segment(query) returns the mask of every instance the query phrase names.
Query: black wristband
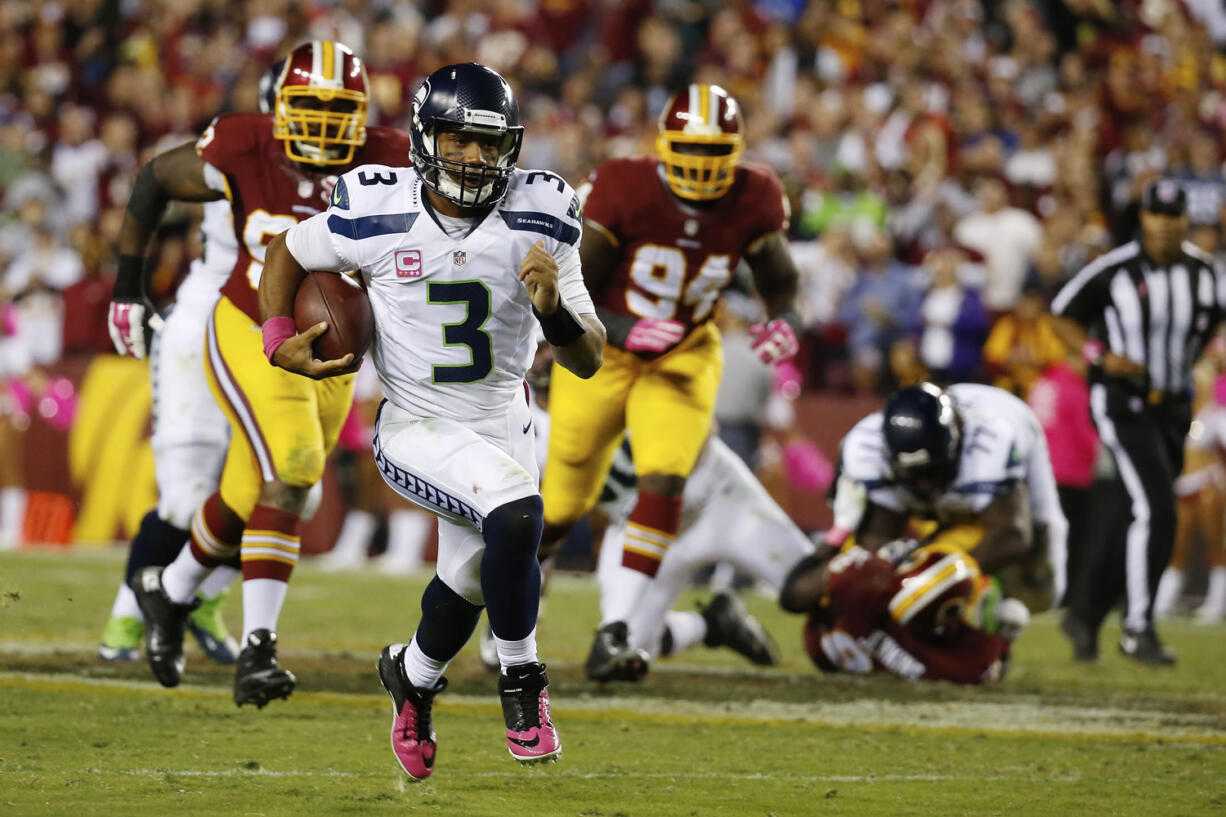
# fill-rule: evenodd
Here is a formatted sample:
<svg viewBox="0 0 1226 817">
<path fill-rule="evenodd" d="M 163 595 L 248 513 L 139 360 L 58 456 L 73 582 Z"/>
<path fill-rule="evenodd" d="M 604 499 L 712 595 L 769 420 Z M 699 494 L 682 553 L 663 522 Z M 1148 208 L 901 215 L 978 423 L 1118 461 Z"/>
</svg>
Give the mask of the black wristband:
<svg viewBox="0 0 1226 817">
<path fill-rule="evenodd" d="M 569 345 L 577 340 L 586 333 L 585 327 L 564 305 L 559 295 L 558 306 L 551 315 L 542 315 L 533 305 L 533 313 L 541 326 L 546 340 L 554 346 L 561 347 Z"/>
<path fill-rule="evenodd" d="M 117 274 L 112 295 L 112 300 L 123 302 L 133 302 L 141 300 L 144 296 L 145 291 L 144 278 L 144 260 L 142 256 L 127 254 L 119 254 L 117 262 Z"/>
</svg>

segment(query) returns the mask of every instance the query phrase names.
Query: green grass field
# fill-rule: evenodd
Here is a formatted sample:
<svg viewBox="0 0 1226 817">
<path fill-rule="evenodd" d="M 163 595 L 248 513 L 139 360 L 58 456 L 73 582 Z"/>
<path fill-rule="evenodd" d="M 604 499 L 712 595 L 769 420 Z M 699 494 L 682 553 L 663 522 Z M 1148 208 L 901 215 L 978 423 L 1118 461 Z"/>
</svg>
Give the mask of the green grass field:
<svg viewBox="0 0 1226 817">
<path fill-rule="evenodd" d="M 522 769 L 505 752 L 494 676 L 484 673 L 471 644 L 447 672 L 452 684 L 435 707 L 440 746 L 437 770 L 428 783 L 412 784 L 399 770 L 388 746 L 389 706 L 372 667 L 383 644 L 412 636 L 423 577 L 407 580 L 362 574 L 330 575 L 300 566 L 281 620 L 281 659 L 301 680 L 294 697 L 261 710 L 235 708 L 230 698 L 231 671 L 212 666 L 190 646 L 184 685 L 165 691 L 150 680 L 145 665 L 102 665 L 94 651 L 123 564 L 118 551 L 0 553 L 0 815 L 364 815 L 434 813 L 459 816 L 705 817 L 709 815 L 1195 815 L 1226 814 L 1226 628 L 1171 621 L 1163 630 L 1181 658 L 1174 670 L 1138 667 L 1113 654 L 1114 629 L 1104 633 L 1104 658 L 1094 667 L 1072 665 L 1053 616 L 1040 615 L 1018 646 L 1012 676 L 996 687 L 975 689 L 874 678 L 822 677 L 811 669 L 799 643 L 800 620 L 778 611 L 769 599 L 749 598 L 751 608 L 775 634 L 785 653 L 782 667 L 760 672 L 729 652 L 701 649 L 656 665 L 643 685 L 600 688 L 583 680 L 581 665 L 598 617 L 594 583 L 582 576 L 555 579 L 540 634 L 565 756 L 556 766 Z M 226 614 L 237 628 L 240 604 L 235 593 Z"/>
</svg>

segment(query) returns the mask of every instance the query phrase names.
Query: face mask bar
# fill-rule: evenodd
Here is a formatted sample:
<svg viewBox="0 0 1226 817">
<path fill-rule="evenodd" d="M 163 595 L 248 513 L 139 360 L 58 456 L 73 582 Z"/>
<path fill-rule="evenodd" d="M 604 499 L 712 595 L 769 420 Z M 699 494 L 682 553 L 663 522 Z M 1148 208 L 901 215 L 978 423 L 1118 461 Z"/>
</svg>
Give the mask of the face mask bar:
<svg viewBox="0 0 1226 817">
<path fill-rule="evenodd" d="M 438 155 L 438 126 L 428 138 L 427 147 L 429 154 L 417 157 L 429 170 L 422 178 L 428 187 L 448 199 L 463 207 L 481 206 L 500 199 L 508 184 L 515 167 L 514 162 L 517 157 L 522 140 L 522 128 L 508 129 L 501 137 L 497 162 L 493 165 L 477 164 L 445 159 Z M 454 127 L 451 132 L 462 130 L 474 133 L 489 132 L 478 129 Z"/>
<path fill-rule="evenodd" d="M 286 154 L 292 161 L 315 165 L 344 165 L 352 162 L 358 148 L 366 143 L 367 100 L 365 94 L 357 91 L 319 89 L 306 86 L 287 86 L 282 89 L 278 99 L 274 121 L 274 136 L 285 142 Z M 328 103 L 337 100 L 348 101 L 354 103 L 354 111 L 342 112 L 296 107 L 294 101 L 303 99 Z"/>
<path fill-rule="evenodd" d="M 731 187 L 735 179 L 734 170 L 744 150 L 744 139 L 737 134 L 701 135 L 670 131 L 663 131 L 657 137 L 656 146 L 658 155 L 665 168 L 665 176 L 671 190 L 681 198 L 698 201 L 712 200 L 723 196 Z M 679 148 L 690 146 L 713 146 L 726 146 L 728 152 L 718 155 L 705 155 L 682 152 Z"/>
</svg>

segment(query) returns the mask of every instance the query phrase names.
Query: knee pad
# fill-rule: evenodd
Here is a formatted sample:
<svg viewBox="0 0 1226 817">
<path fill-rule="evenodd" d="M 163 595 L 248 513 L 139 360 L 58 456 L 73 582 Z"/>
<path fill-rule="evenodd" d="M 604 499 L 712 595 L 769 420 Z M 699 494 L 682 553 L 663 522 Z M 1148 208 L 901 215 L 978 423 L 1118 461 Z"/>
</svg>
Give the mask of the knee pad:
<svg viewBox="0 0 1226 817">
<path fill-rule="evenodd" d="M 496 547 L 507 553 L 521 552 L 535 556 L 540 543 L 543 521 L 543 503 L 540 495 L 532 495 L 503 504 L 486 515 L 482 531 L 487 547 Z"/>
</svg>

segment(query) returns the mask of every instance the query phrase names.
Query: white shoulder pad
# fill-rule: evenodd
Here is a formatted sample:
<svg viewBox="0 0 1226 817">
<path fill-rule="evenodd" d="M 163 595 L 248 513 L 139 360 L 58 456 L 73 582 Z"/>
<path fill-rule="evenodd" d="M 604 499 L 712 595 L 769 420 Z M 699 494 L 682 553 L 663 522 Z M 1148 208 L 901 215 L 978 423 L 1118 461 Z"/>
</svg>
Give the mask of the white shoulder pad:
<svg viewBox="0 0 1226 817">
<path fill-rule="evenodd" d="M 560 176 L 549 171 L 517 169 L 514 173 L 506 195 L 499 205 L 499 214 L 510 229 L 538 233 L 557 242 L 558 247 L 567 246 L 577 247 L 582 233 L 580 200 L 573 188 Z"/>
<path fill-rule="evenodd" d="M 844 475 L 872 489 L 888 476 L 888 465 L 882 428 L 883 416 L 881 412 L 876 412 L 860 420 L 844 437 L 841 448 L 841 468 Z"/>
<path fill-rule="evenodd" d="M 346 173 L 338 179 L 329 201 L 327 225 L 331 233 L 342 240 L 355 242 L 408 231 L 419 214 L 419 208 L 413 205 L 410 189 L 417 178 L 414 168 L 365 165 Z M 350 257 L 357 258 L 363 256 L 350 249 Z"/>
</svg>

